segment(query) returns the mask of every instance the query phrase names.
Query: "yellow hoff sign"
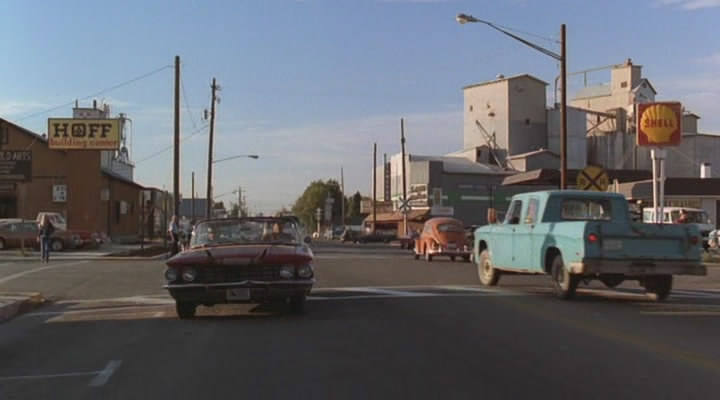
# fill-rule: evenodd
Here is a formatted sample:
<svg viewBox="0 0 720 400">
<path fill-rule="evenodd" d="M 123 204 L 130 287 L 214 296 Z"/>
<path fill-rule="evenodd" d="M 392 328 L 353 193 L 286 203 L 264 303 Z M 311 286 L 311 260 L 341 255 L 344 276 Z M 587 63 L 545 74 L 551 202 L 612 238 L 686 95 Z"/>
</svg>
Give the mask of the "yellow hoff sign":
<svg viewBox="0 0 720 400">
<path fill-rule="evenodd" d="M 115 150 L 119 148 L 120 142 L 120 125 L 118 119 L 76 119 L 52 118 L 48 120 L 48 136 L 49 148 L 61 150 Z"/>
</svg>

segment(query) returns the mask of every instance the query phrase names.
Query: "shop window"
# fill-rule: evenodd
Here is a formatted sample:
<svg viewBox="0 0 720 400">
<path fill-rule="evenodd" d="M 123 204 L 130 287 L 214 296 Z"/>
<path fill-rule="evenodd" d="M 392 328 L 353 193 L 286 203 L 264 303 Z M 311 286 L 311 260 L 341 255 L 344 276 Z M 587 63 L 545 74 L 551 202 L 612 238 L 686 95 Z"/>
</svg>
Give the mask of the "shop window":
<svg viewBox="0 0 720 400">
<path fill-rule="evenodd" d="M 628 84 L 628 82 L 627 81 L 623 81 L 622 83 L 621 81 L 621 88 L 627 88 Z"/>
</svg>

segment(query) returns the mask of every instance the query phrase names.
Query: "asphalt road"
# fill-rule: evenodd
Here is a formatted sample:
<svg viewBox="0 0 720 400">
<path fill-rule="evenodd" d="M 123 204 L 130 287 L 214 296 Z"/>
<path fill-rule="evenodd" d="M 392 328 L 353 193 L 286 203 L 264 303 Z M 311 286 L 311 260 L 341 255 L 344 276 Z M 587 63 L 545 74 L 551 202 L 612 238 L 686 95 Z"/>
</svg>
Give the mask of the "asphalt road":
<svg viewBox="0 0 720 400">
<path fill-rule="evenodd" d="M 676 292 L 667 303 L 652 303 L 631 283 L 610 291 L 596 285 L 581 290 L 576 301 L 564 302 L 552 297 L 547 277 L 503 277 L 497 290 L 479 286 L 473 264 L 438 260 L 431 263 L 416 261 L 403 252 L 378 246 L 334 246 L 317 249 L 318 284 L 304 316 L 292 315 L 277 307 L 223 306 L 200 308 L 198 319 L 178 321 L 171 302 L 161 288 L 162 262 L 59 262 L 48 265 L 0 263 L 0 292 L 39 291 L 55 302 L 0 325 L 0 399 L 84 399 L 305 398 L 522 399 L 714 399 L 720 396 L 720 268 L 712 268 L 710 277 L 676 280 Z"/>
</svg>

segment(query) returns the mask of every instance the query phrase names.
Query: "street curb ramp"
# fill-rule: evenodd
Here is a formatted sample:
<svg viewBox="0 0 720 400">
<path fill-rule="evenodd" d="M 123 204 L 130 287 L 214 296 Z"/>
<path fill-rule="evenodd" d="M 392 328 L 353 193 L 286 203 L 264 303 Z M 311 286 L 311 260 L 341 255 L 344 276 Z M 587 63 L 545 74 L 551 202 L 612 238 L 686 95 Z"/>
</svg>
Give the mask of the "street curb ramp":
<svg viewBox="0 0 720 400">
<path fill-rule="evenodd" d="M 29 311 L 43 304 L 45 300 L 40 293 L 0 293 L 0 323 L 6 322 L 19 314 Z"/>
</svg>

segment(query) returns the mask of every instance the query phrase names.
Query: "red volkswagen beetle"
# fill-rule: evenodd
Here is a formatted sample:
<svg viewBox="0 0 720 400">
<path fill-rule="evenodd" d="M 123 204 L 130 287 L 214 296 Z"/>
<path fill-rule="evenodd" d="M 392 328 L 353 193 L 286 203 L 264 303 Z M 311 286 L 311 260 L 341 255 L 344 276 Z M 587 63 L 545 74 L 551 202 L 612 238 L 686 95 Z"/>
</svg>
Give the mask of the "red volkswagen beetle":
<svg viewBox="0 0 720 400">
<path fill-rule="evenodd" d="M 471 249 L 468 243 L 466 232 L 462 222 L 453 218 L 437 217 L 431 219 L 426 222 L 420 235 L 415 242 L 414 256 L 416 260 L 422 256 L 428 261 L 432 261 L 433 257 L 440 256 L 448 256 L 453 262 L 457 258 L 461 258 L 466 261 L 470 261 Z"/>
<path fill-rule="evenodd" d="M 165 276 L 167 283 L 163 286 L 176 301 L 176 312 L 181 319 L 194 317 L 198 305 L 210 306 L 223 303 L 261 303 L 273 301 L 287 301 L 294 312 L 300 313 L 304 311 L 307 296 L 315 283 L 313 262 L 315 257 L 309 246 L 309 238 L 300 236 L 301 231 L 292 218 L 274 218 L 262 217 L 258 218 L 234 218 L 202 221 L 195 225 L 189 249 L 176 255 L 167 261 Z"/>
</svg>

